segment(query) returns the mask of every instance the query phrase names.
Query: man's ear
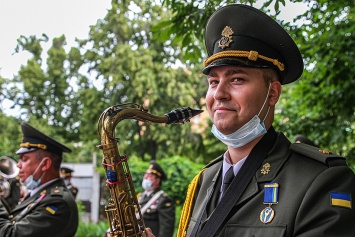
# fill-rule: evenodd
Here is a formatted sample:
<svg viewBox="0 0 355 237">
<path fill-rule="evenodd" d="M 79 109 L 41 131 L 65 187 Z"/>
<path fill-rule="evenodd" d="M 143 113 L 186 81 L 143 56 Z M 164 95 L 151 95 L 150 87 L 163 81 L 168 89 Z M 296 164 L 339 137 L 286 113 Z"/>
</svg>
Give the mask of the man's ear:
<svg viewBox="0 0 355 237">
<path fill-rule="evenodd" d="M 43 170 L 41 171 L 45 171 L 49 170 L 52 164 L 52 159 L 49 157 L 44 157 L 43 160 L 43 164 L 41 169 Z"/>
<path fill-rule="evenodd" d="M 275 106 L 279 99 L 281 92 L 281 83 L 278 81 L 275 81 L 271 82 L 271 83 L 269 95 L 269 106 Z"/>
</svg>

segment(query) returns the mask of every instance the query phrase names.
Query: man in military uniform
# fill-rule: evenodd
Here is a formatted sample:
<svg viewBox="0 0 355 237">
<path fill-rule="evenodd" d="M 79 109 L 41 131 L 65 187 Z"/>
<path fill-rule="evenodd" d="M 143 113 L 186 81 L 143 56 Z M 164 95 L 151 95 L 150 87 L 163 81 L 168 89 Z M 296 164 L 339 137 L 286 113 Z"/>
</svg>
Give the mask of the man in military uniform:
<svg viewBox="0 0 355 237">
<path fill-rule="evenodd" d="M 0 196 L 1 200 L 8 211 L 12 210 L 16 206 L 17 206 L 22 196 L 21 189 L 21 185 L 18 174 L 18 169 L 16 161 L 12 157 L 8 156 L 2 156 L 0 159 Z"/>
<path fill-rule="evenodd" d="M 8 210 L 12 210 L 13 209 L 17 206 L 19 202 L 22 197 L 21 190 L 21 184 L 18 176 L 14 178 L 11 178 L 6 181 L 10 184 L 9 196 L 4 197 L 4 205 L 8 205 Z"/>
<path fill-rule="evenodd" d="M 161 190 L 161 182 L 167 179 L 167 177 L 163 170 L 157 162 L 151 161 L 149 166 L 147 170 L 144 175 L 144 178 L 142 182 L 142 186 L 145 190 L 143 193 L 139 194 L 138 201 L 141 207 L 141 212 L 142 212 L 144 221 L 146 226 L 150 228 L 156 237 L 172 237 L 174 232 L 175 216 L 175 206 L 173 202 L 169 196 Z"/>
<path fill-rule="evenodd" d="M 18 163 L 20 181 L 28 188 L 28 194 L 22 203 L 21 203 L 9 213 L 0 202 L 0 236 L 4 237 L 17 236 L 26 237 L 49 236 L 54 237 L 75 236 L 78 225 L 78 212 L 75 200 L 70 192 L 66 187 L 64 181 L 60 178 L 59 171 L 63 152 L 71 152 L 71 150 L 62 144 L 51 138 L 24 122 L 21 125 L 23 137 L 20 147 L 16 154 L 20 155 L 20 159 Z"/>
<path fill-rule="evenodd" d="M 227 237 L 240 236 L 287 237 L 296 236 L 310 237 L 319 236 L 355 236 L 354 213 L 355 177 L 353 171 L 347 166 L 345 158 L 303 143 L 292 143 L 280 132 L 276 132 L 272 126 L 275 108 L 281 93 L 281 85 L 293 82 L 301 76 L 303 69 L 303 59 L 294 41 L 278 23 L 262 12 L 250 6 L 233 4 L 221 8 L 212 15 L 206 24 L 205 41 L 208 57 L 204 62 L 203 73 L 207 75 L 208 89 L 206 96 L 206 103 L 210 117 L 213 123 L 212 133 L 227 146 L 227 151 L 209 164 L 197 175 L 190 185 L 180 221 L 178 237 L 213 236 Z"/>
<path fill-rule="evenodd" d="M 63 178 L 67 188 L 71 192 L 75 199 L 77 195 L 78 194 L 78 190 L 77 186 L 76 186 L 71 183 L 72 173 L 75 171 L 67 167 L 61 167 L 60 171 L 60 175 L 62 179 Z"/>
</svg>

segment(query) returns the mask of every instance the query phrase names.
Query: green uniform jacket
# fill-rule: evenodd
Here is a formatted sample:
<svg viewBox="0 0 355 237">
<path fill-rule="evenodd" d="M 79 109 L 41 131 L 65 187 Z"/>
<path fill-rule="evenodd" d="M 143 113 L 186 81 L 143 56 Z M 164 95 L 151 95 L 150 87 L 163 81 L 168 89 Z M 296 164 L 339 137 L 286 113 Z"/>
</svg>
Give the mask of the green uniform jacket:
<svg viewBox="0 0 355 237">
<path fill-rule="evenodd" d="M 15 208 L 18 204 L 21 197 L 21 192 L 20 194 L 21 189 L 21 185 L 19 179 L 18 175 L 16 178 L 12 178 L 7 181 L 10 183 L 10 195 L 6 198 L 5 199 L 5 204 L 3 205 L 8 205 L 8 210 L 11 210 Z"/>
<path fill-rule="evenodd" d="M 74 197 L 75 200 L 78 193 L 78 190 L 77 186 L 73 185 L 70 183 L 67 187 L 67 189 L 71 192 Z"/>
<path fill-rule="evenodd" d="M 157 200 L 153 202 L 143 215 L 144 223 L 145 221 L 145 226 L 151 228 L 153 233 L 157 237 L 172 237 L 174 232 L 175 218 L 175 206 L 172 200 L 167 194 L 163 193 Z M 138 201 L 141 207 L 142 207 L 153 197 L 155 193 L 160 190 L 155 190 L 152 194 L 147 197 L 143 197 L 143 195 L 139 195 Z"/>
<path fill-rule="evenodd" d="M 75 235 L 78 225 L 78 212 L 76 203 L 70 191 L 66 188 L 63 179 L 58 179 L 38 192 L 34 195 L 26 199 L 8 214 L 8 213 L 2 204 L 0 204 L 0 237 L 38 237 L 42 236 L 59 237 L 71 237 Z"/>
<path fill-rule="evenodd" d="M 341 236 L 347 237 L 355 236 L 355 213 L 354 209 L 355 187 L 355 176 L 353 171 L 346 166 L 345 159 L 336 155 L 322 153 L 318 148 L 303 144 L 291 144 L 284 135 L 279 133 L 273 147 L 265 160 L 244 191 L 239 200 L 231 211 L 218 236 L 231 237 L 287 237 L 296 236 L 300 237 Z M 197 236 L 207 220 L 209 216 L 216 206 L 220 191 L 221 180 L 220 173 L 223 155 L 214 161 L 200 177 L 194 200 L 194 205 L 186 236 L 190 236 L 192 230 L 207 200 L 208 202 L 206 210 L 203 215 Z M 279 199 L 277 204 L 272 205 L 274 216 L 271 222 L 264 224 L 261 220 L 261 211 L 269 205 L 264 204 L 264 185 L 270 182 L 279 183 Z M 353 199 L 340 205 L 332 204 L 331 196 L 332 192 L 350 195 Z M 209 202 L 208 196 L 212 192 Z"/>
</svg>

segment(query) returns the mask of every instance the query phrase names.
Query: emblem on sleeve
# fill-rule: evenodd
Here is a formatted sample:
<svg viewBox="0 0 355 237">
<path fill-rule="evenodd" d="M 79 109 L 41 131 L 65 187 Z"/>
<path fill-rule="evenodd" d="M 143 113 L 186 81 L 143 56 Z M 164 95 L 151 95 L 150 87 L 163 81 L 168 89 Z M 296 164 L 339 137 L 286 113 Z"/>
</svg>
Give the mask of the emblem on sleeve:
<svg viewBox="0 0 355 237">
<path fill-rule="evenodd" d="M 231 27 L 227 26 L 223 29 L 221 36 L 222 34 L 222 38 L 219 40 L 218 45 L 219 48 L 224 49 L 230 46 L 228 45 L 233 42 L 232 38 L 232 34 L 234 33 Z"/>
<path fill-rule="evenodd" d="M 333 192 L 330 193 L 331 205 L 334 206 L 343 207 L 352 209 L 351 198 L 351 194 L 347 193 Z"/>
</svg>

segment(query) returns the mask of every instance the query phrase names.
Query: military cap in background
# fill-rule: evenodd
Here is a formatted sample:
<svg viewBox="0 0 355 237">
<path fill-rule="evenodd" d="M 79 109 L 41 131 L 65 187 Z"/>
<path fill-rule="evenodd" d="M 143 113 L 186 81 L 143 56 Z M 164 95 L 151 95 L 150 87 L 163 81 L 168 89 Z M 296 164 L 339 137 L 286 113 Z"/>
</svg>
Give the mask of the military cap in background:
<svg viewBox="0 0 355 237">
<path fill-rule="evenodd" d="M 146 172 L 147 173 L 153 174 L 160 178 L 163 181 L 167 179 L 167 177 L 165 173 L 159 164 L 155 161 L 151 161 L 149 166 Z"/>
<path fill-rule="evenodd" d="M 20 145 L 20 149 L 15 153 L 17 154 L 21 154 L 34 151 L 38 149 L 40 149 L 51 152 L 57 154 L 62 157 L 62 153 L 65 152 L 70 153 L 71 151 L 70 149 L 57 141 L 44 134 L 38 130 L 31 126 L 25 122 L 21 122 L 21 127 L 23 135 L 22 141 Z"/>
<path fill-rule="evenodd" d="M 263 68 L 273 68 L 279 75 L 281 84 L 291 83 L 299 78 L 303 71 L 303 59 L 296 44 L 285 30 L 276 22 L 270 17 L 261 11 L 250 6 L 237 4 L 233 4 L 221 8 L 211 15 L 206 25 L 205 40 L 208 56 L 204 63 L 204 67 L 203 73 L 207 75 L 211 68 L 218 66 L 226 66 L 230 65 Z"/>
<path fill-rule="evenodd" d="M 60 175 L 63 177 L 69 177 L 73 175 L 71 174 L 75 171 L 74 170 L 67 167 L 61 167 L 60 170 Z"/>
</svg>

